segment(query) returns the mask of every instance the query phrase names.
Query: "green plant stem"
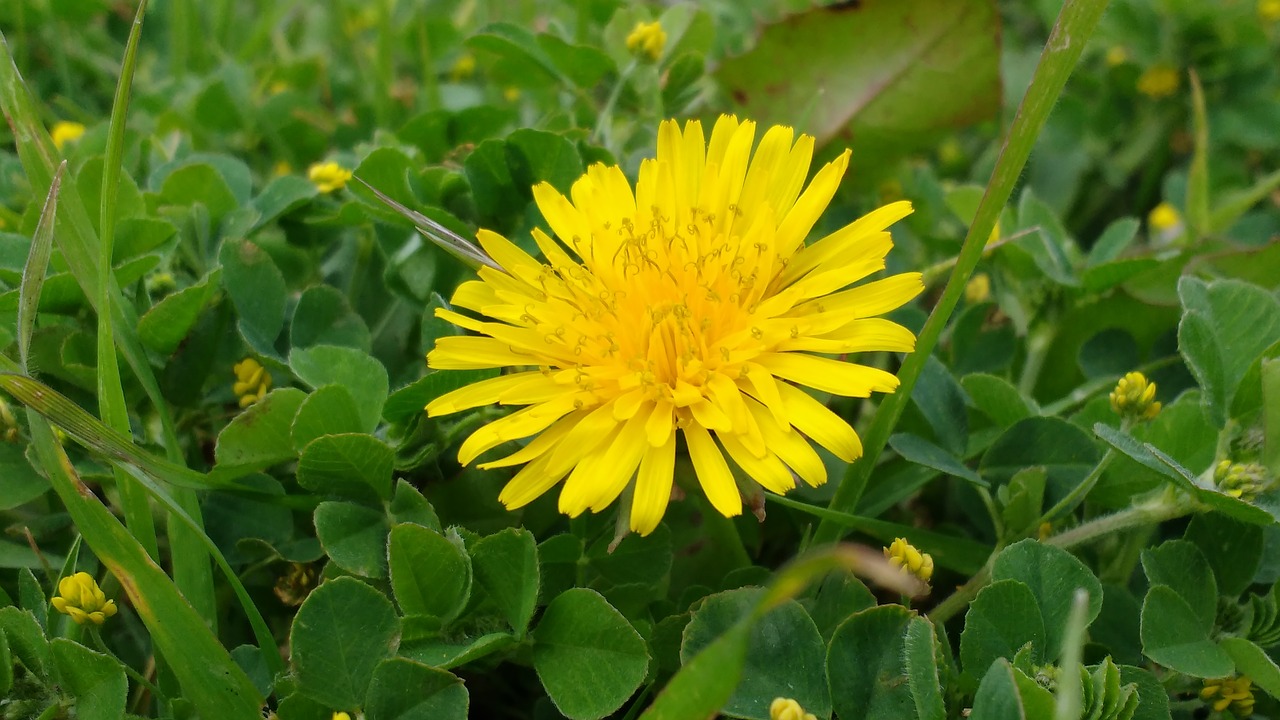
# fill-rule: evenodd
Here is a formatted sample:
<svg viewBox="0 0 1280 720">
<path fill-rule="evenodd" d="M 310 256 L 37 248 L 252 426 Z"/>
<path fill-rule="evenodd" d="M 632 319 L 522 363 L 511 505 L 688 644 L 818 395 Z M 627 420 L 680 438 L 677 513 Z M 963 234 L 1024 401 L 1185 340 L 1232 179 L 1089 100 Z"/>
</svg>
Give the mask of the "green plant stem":
<svg viewBox="0 0 1280 720">
<path fill-rule="evenodd" d="M 1087 477 L 1075 487 L 1057 503 L 1041 515 L 1032 525 L 1032 530 L 1047 522 L 1051 522 L 1065 514 L 1071 512 L 1088 494 L 1092 490 L 1116 455 L 1115 449 L 1108 447 L 1104 455 Z"/>
<path fill-rule="evenodd" d="M 1038 329 L 1031 332 L 1027 344 L 1027 356 L 1019 379 L 1018 388 L 1025 397 L 1032 397 L 1050 347 L 1056 334 L 1056 328 L 1054 323 L 1044 323 Z"/>
<path fill-rule="evenodd" d="M 140 31 L 147 3 L 143 0 L 139 4 L 122 63 L 112 109 L 101 193 L 98 277 L 97 368 L 97 391 L 101 418 L 110 428 L 131 436 L 128 414 L 117 358 L 111 311 L 112 263 L 124 134 Z M 120 494 L 127 526 L 152 557 L 158 559 L 158 543 L 147 492 L 118 467 L 113 472 Z"/>
<path fill-rule="evenodd" d="M 153 697 L 159 698 L 164 696 L 161 690 L 128 664 L 122 661 L 110 650 L 101 637 L 98 627 L 91 627 L 88 633 L 93 640 L 94 646 L 102 653 L 117 660 L 129 677 L 152 693 Z"/>
<path fill-rule="evenodd" d="M 597 123 L 591 135 L 592 141 L 599 142 L 604 135 L 609 124 L 615 107 L 623 90 L 629 81 L 637 66 L 637 61 L 633 59 L 622 71 L 597 119 Z M 603 143 L 607 148 L 609 144 L 607 141 Z"/>
<path fill-rule="evenodd" d="M 883 401 L 863 439 L 865 455 L 849 467 L 829 506 L 833 510 L 849 513 L 854 511 L 893 429 L 905 408 L 917 380 L 963 294 L 965 286 L 981 257 L 987 240 L 1020 175 L 1038 135 L 1107 4 L 1107 0 L 1069 0 L 1063 7 L 1043 51 L 1031 83 L 1020 105 L 958 257 L 950 279 L 919 336 L 915 351 L 907 356 L 898 374 L 901 384 L 897 391 Z M 845 530 L 838 524 L 824 520 L 818 526 L 814 538 L 816 545 L 837 541 Z"/>
<path fill-rule="evenodd" d="M 1199 506 L 1188 497 L 1165 494 L 1153 503 L 1138 505 L 1088 522 L 1047 539 L 1044 543 L 1067 549 L 1082 545 L 1109 534 L 1135 528 L 1156 524 L 1195 512 Z M 964 609 L 990 580 L 991 570 L 997 553 L 993 553 L 984 568 L 927 614 L 936 624 L 945 622 Z"/>
</svg>

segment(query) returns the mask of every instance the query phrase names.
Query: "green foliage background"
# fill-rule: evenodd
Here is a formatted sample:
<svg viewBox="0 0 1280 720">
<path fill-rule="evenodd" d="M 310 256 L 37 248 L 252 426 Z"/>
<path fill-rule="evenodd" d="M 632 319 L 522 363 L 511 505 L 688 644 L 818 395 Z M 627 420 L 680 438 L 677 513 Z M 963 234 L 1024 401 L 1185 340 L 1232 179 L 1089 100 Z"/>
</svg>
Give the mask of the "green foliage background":
<svg viewBox="0 0 1280 720">
<path fill-rule="evenodd" d="M 339 710 L 370 718 L 767 718 L 774 697 L 791 697 L 820 718 L 1204 718 L 1204 682 L 1247 674 L 1257 717 L 1280 717 L 1280 532 L 1280 8 L 1273 2 L 1171 0 L 775 2 L 625 3 L 614 0 L 301 2 L 155 0 L 150 8 L 103 0 L 7 0 L 0 8 L 0 375 L 0 522 L 0 717 L 97 718 L 330 718 Z M 324 193 L 307 176 L 312 164 L 333 160 L 390 198 L 465 236 L 489 227 L 536 253 L 528 231 L 541 223 L 529 187 L 544 179 L 564 192 L 591 162 L 617 163 L 633 174 L 665 117 L 713 119 L 723 111 L 813 134 L 825 158 L 852 146 L 853 167 L 815 237 L 889 200 L 911 199 L 916 213 L 895 227 L 889 271 L 924 270 L 928 292 L 893 318 L 921 334 L 915 356 L 859 358 L 902 376 L 900 394 L 873 402 L 820 397 L 860 430 L 868 455 L 851 466 L 824 454 L 832 483 L 761 500 L 768 517 L 720 518 L 691 493 L 651 536 L 615 539 L 616 509 L 567 521 L 549 496 L 509 513 L 495 499 L 510 473 L 458 467 L 459 442 L 498 408 L 429 421 L 422 405 L 485 372 L 428 372 L 422 358 L 436 338 L 461 332 L 431 314 L 471 272 L 358 182 Z M 906 598 L 887 588 L 879 553 L 831 543 L 842 538 L 877 547 L 903 536 L 935 560 L 930 595 Z M 102 629 L 78 626 L 49 608 L 58 577 L 90 571 L 122 608 Z M 1161 414 L 1141 424 L 1116 417 L 1107 398 L 1119 377 L 1137 369 L 1157 383 Z M 248 356 L 263 364 L 274 385 L 261 401 L 240 409 L 231 367 Z M 633 55 L 625 40 L 637 23 L 653 20 L 668 34 L 658 59 Z M 1214 474 L 1222 461 L 1256 466 L 1257 485 L 1233 496 Z M 84 135 L 57 148 L 45 130 L 64 120 L 84 125 Z M 1155 70 L 1177 79 L 1167 93 L 1139 92 Z"/>
</svg>

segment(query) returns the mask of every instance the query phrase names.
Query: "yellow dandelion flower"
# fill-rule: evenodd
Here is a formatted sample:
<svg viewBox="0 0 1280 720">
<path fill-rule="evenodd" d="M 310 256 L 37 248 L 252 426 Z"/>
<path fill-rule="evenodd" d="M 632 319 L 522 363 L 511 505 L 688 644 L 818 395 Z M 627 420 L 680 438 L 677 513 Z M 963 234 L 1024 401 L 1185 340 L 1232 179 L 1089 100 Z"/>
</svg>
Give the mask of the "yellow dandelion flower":
<svg viewBox="0 0 1280 720">
<path fill-rule="evenodd" d="M 965 287 L 965 297 L 967 302 L 971 304 L 977 304 L 985 302 L 990 298 L 991 284 L 989 276 L 985 273 L 978 273 L 972 277 Z"/>
<path fill-rule="evenodd" d="M 1158 415 L 1162 406 L 1160 402 L 1154 400 L 1157 389 L 1156 384 L 1151 382 L 1140 372 L 1129 372 L 1120 379 L 1109 397 L 1112 410 L 1121 417 L 1136 420 L 1150 420 Z"/>
<path fill-rule="evenodd" d="M 82 123 L 67 121 L 59 121 L 55 123 L 50 132 L 52 142 L 59 151 L 63 150 L 67 144 L 78 141 L 86 132 L 86 128 Z"/>
<path fill-rule="evenodd" d="M 801 705 L 795 699 L 778 697 L 773 700 L 770 706 L 770 720 L 816 720 L 816 717 L 811 713 L 806 713 Z"/>
<path fill-rule="evenodd" d="M 1178 209 L 1168 202 L 1162 202 L 1151 210 L 1148 216 L 1148 226 L 1157 233 L 1161 233 L 1178 228 L 1181 224 L 1182 219 Z"/>
<path fill-rule="evenodd" d="M 1204 680 L 1200 697 L 1218 713 L 1230 712 L 1240 718 L 1252 717 L 1255 702 L 1252 690 L 1252 681 L 1247 675 L 1229 678 Z"/>
<path fill-rule="evenodd" d="M 507 86 L 503 91 L 503 96 L 506 101 L 511 102 L 517 101 L 521 96 L 521 91 L 518 87 L 512 86 Z"/>
<path fill-rule="evenodd" d="M 890 546 L 885 547 L 883 551 L 890 564 L 926 583 L 931 579 L 934 568 L 934 563 L 930 554 L 922 553 L 903 538 L 896 538 Z"/>
<path fill-rule="evenodd" d="M 1136 87 L 1139 92 L 1153 99 L 1159 99 L 1173 95 L 1178 89 L 1180 85 L 1180 74 L 1178 69 L 1165 65 L 1159 65 L 1148 68 L 1139 78 Z"/>
<path fill-rule="evenodd" d="M 271 386 L 272 382 L 271 376 L 261 364 L 253 358 L 246 358 L 232 367 L 237 380 L 233 384 L 233 392 L 239 399 L 240 408 L 244 408 L 262 399 Z"/>
<path fill-rule="evenodd" d="M 480 335 L 440 338 L 426 359 L 433 369 L 528 368 L 461 388 L 429 403 L 427 413 L 434 417 L 494 403 L 529 406 L 476 430 L 461 446 L 458 460 L 465 465 L 504 442 L 537 435 L 527 446 L 508 457 L 480 464 L 481 469 L 525 464 L 499 495 L 507 508 L 520 508 L 564 480 L 559 509 L 570 516 L 603 509 L 630 488 L 630 529 L 645 535 L 657 526 L 671 497 L 678 433 L 682 434 L 698 481 L 714 508 L 728 517 L 742 512 L 741 494 L 724 452 L 750 480 L 775 493 L 786 493 L 799 478 L 814 486 L 826 481 L 826 468 L 808 440 L 816 441 L 847 462 L 861 456 L 861 443 L 849 424 L 797 386 L 854 398 L 897 389 L 898 379 L 886 371 L 824 356 L 877 350 L 910 352 L 916 340 L 910 330 L 876 316 L 903 305 L 923 290 L 920 273 L 898 274 L 848 290 L 847 286 L 881 269 L 893 242 L 886 228 L 912 211 L 908 201 L 885 206 L 806 247 L 804 240 L 833 196 L 848 165 L 848 150 L 819 171 L 805 190 L 815 139 L 786 127 L 770 127 L 752 157 L 756 125 L 723 115 L 706 142 L 700 122 L 661 124 L 656 157 L 643 161 L 634 190 L 620 168 L 596 164 L 563 196 L 545 181 L 532 189 L 535 201 L 560 242 L 536 228 L 532 236 L 547 260 L 541 263 L 495 232 L 480 230 L 477 240 L 502 270 L 482 266 L 477 280 L 461 284 L 452 304 L 487 317 L 484 321 L 441 308 L 436 315 Z"/>
<path fill-rule="evenodd" d="M 335 162 L 324 162 L 311 165 L 308 172 L 308 177 L 321 193 L 330 193 L 342 189 L 352 177 L 352 172 Z"/>
<path fill-rule="evenodd" d="M 626 39 L 626 48 L 639 57 L 646 58 L 651 61 L 656 61 L 660 58 L 667 40 L 667 36 L 659 21 L 637 23 Z"/>
<path fill-rule="evenodd" d="M 1272 23 L 1280 21 L 1280 0 L 1258 0 L 1257 7 L 1257 14 L 1260 20 L 1265 23 Z"/>
<path fill-rule="evenodd" d="M 1117 45 L 1109 48 L 1105 56 L 1106 64 L 1111 67 L 1117 67 L 1124 64 L 1128 61 L 1129 57 L 1127 49 L 1123 46 Z"/>
<path fill-rule="evenodd" d="M 107 618 L 116 615 L 117 608 L 113 600 L 107 600 L 104 593 L 92 576 L 85 572 L 79 572 L 74 575 L 62 578 L 58 586 L 58 595 L 52 598 L 52 605 L 57 611 L 69 615 L 76 624 L 82 625 L 87 621 L 101 626 Z"/>
<path fill-rule="evenodd" d="M 353 720 L 350 714 L 344 711 L 339 711 L 332 714 L 331 720 Z"/>
</svg>

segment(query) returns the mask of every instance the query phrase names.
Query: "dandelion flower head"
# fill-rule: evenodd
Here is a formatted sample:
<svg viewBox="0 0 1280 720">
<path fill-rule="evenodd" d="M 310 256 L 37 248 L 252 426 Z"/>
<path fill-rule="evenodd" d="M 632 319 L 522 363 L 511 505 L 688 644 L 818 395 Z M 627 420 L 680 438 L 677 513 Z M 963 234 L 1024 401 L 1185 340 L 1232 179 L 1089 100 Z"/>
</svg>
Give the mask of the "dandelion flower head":
<svg viewBox="0 0 1280 720">
<path fill-rule="evenodd" d="M 656 157 L 642 162 L 634 189 L 619 167 L 593 164 L 565 197 L 545 182 L 533 188 L 534 199 L 557 239 L 536 228 L 532 237 L 546 258 L 540 262 L 498 234 L 481 229 L 477 240 L 501 269 L 481 267 L 478 279 L 459 285 L 452 303 L 485 319 L 441 308 L 436 315 L 478 334 L 440 338 L 426 359 L 436 369 L 518 368 L 444 395 L 427 405 L 428 415 L 437 416 L 495 403 L 525 407 L 476 430 L 458 450 L 463 465 L 507 441 L 537 436 L 512 455 L 480 464 L 480 469 L 523 465 L 499 496 L 508 509 L 522 507 L 562 481 L 558 508 L 569 516 L 601 511 L 623 495 L 631 530 L 646 535 L 660 522 L 670 498 L 680 436 L 700 485 L 714 509 L 729 517 L 742 512 L 739 478 L 751 494 L 760 486 L 779 495 L 793 488 L 798 477 L 812 486 L 826 482 L 826 469 L 810 440 L 848 462 L 861 455 L 861 444 L 851 426 L 800 387 L 852 398 L 896 390 L 898 379 L 887 371 L 832 358 L 859 351 L 912 351 L 916 339 L 908 329 L 877 316 L 905 304 L 923 290 L 920 273 L 897 274 L 849 289 L 849 285 L 884 268 L 892 242 L 886 228 L 912 211 L 905 200 L 882 207 L 806 247 L 805 239 L 836 192 L 849 160 L 848 151 L 820 169 L 805 188 L 815 140 L 778 125 L 765 132 L 753 154 L 756 124 L 722 115 L 707 140 L 699 122 L 665 121 L 659 129 Z M 741 472 L 737 480 L 725 454 Z"/>
</svg>

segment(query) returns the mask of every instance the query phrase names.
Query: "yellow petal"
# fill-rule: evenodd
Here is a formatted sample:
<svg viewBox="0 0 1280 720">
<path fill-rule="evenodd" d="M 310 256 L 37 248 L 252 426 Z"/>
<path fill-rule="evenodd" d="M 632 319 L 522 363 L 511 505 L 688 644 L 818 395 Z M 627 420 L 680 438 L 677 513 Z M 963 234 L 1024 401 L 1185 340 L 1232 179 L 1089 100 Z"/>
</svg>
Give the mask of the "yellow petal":
<svg viewBox="0 0 1280 720">
<path fill-rule="evenodd" d="M 885 267 L 884 258 L 892 247 L 892 241 L 889 233 L 879 233 L 865 239 L 864 245 L 858 249 L 857 258 L 845 256 L 834 262 L 823 265 L 791 286 L 798 295 L 798 299 L 821 298 L 849 285 Z"/>
<path fill-rule="evenodd" d="M 438 339 L 433 350 L 427 356 L 428 366 L 437 370 L 485 369 L 512 366 L 524 366 L 538 364 L 538 358 L 527 353 L 515 350 L 508 344 L 489 337 L 451 336 Z"/>
<path fill-rule="evenodd" d="M 557 473 L 551 471 L 550 453 L 544 453 L 522 468 L 506 485 L 499 495 L 499 500 L 510 511 L 524 506 L 547 491 L 563 478 L 568 469 Z"/>
<path fill-rule="evenodd" d="M 747 401 L 747 408 L 756 421 L 768 449 L 774 453 L 808 484 L 815 487 L 824 484 L 827 480 L 826 467 L 821 458 L 802 434 L 797 432 L 790 432 L 790 427 L 782 428 L 775 421 L 766 408 L 753 399 Z"/>
<path fill-rule="evenodd" d="M 505 442 L 521 439 L 543 430 L 556 420 L 574 409 L 570 401 L 553 404 L 549 403 L 527 407 L 492 422 L 478 429 L 469 436 L 459 448 L 458 460 L 464 467 L 481 454 Z"/>
<path fill-rule="evenodd" d="M 541 433 L 524 447 L 509 456 L 496 460 L 478 464 L 479 469 L 486 470 L 517 465 L 531 461 L 539 457 L 555 446 L 581 418 L 587 414 L 590 410 L 580 410 L 569 414 L 561 418 Z"/>
<path fill-rule="evenodd" d="M 861 255 L 868 238 L 881 232 L 913 211 L 911 203 L 907 201 L 898 201 L 875 210 L 796 253 L 792 258 L 781 278 L 783 287 L 788 285 L 821 265 L 837 259 L 848 260 Z"/>
<path fill-rule="evenodd" d="M 829 314 L 849 320 L 877 316 L 900 307 L 924 291 L 921 273 L 912 272 L 899 274 L 806 302 L 794 308 L 786 315 L 794 317 L 816 314 Z"/>
<path fill-rule="evenodd" d="M 914 350 L 916 337 L 910 330 L 884 318 L 867 318 L 857 320 L 820 337 L 801 336 L 795 339 L 784 340 L 776 347 L 780 351 L 803 351 L 833 354 L 876 351 L 909 352 Z"/>
<path fill-rule="evenodd" d="M 676 435 L 673 427 L 663 442 L 649 445 L 640 463 L 631 509 L 630 529 L 643 536 L 653 531 L 661 520 L 670 498 L 675 462 Z"/>
<path fill-rule="evenodd" d="M 535 283 L 537 278 L 542 271 L 542 266 L 523 250 L 499 234 L 486 229 L 481 229 L 477 234 L 477 238 L 483 250 L 505 270 L 509 273 L 529 283 Z"/>
<path fill-rule="evenodd" d="M 862 455 L 862 447 L 857 435 L 845 421 L 825 406 L 801 390 L 786 383 L 776 383 L 784 404 L 786 416 L 793 426 L 846 462 L 852 462 Z"/>
<path fill-rule="evenodd" d="M 741 497 L 731 472 L 721 452 L 708 432 L 700 426 L 692 423 L 682 428 L 691 459 L 700 484 L 706 496 L 716 510 L 727 518 L 741 514 Z"/>
<path fill-rule="evenodd" d="M 899 384 L 898 378 L 884 370 L 802 353 L 764 353 L 757 358 L 758 363 L 775 376 L 817 389 L 821 391 L 848 397 L 869 397 L 871 392 L 893 392 Z"/>
<path fill-rule="evenodd" d="M 646 422 L 646 435 L 651 446 L 657 447 L 665 443 L 667 438 L 671 435 L 674 421 L 673 416 L 674 406 L 665 400 L 657 400 Z"/>
<path fill-rule="evenodd" d="M 763 458 L 756 458 L 732 433 L 716 433 L 720 443 L 739 467 L 749 476 L 765 488 L 777 494 L 784 494 L 795 487 L 795 480 L 787 468 L 773 453 L 766 453 Z"/>
<path fill-rule="evenodd" d="M 476 407 L 497 403 L 503 393 L 524 383 L 531 379 L 544 377 L 540 371 L 528 371 L 481 380 L 445 394 L 430 402 L 426 407 L 427 414 L 432 417 L 449 414 Z"/>
<path fill-rule="evenodd" d="M 780 254 L 788 258 L 802 244 L 810 231 L 830 202 L 839 186 L 840 181 L 848 165 L 851 152 L 846 149 L 841 155 L 820 170 L 777 228 L 776 241 Z"/>
</svg>

